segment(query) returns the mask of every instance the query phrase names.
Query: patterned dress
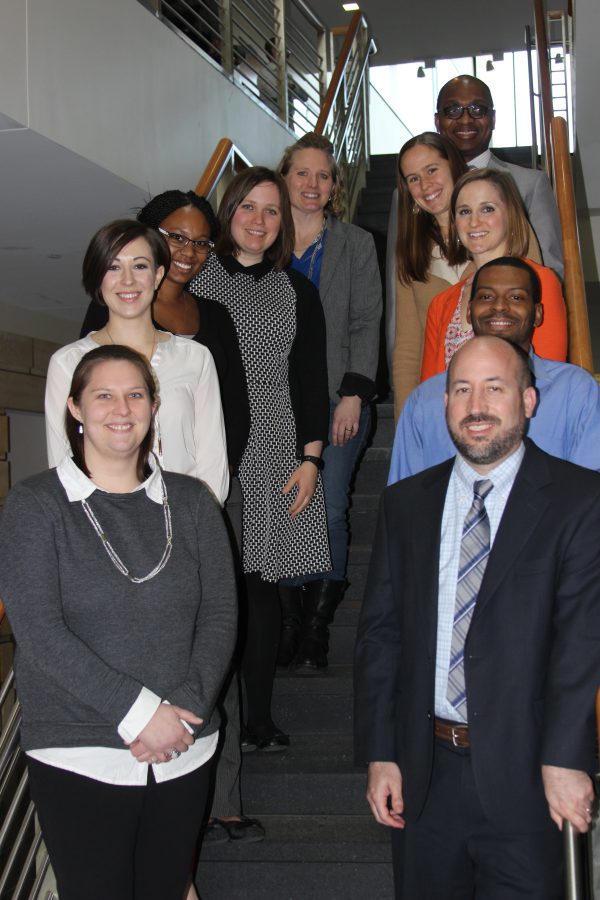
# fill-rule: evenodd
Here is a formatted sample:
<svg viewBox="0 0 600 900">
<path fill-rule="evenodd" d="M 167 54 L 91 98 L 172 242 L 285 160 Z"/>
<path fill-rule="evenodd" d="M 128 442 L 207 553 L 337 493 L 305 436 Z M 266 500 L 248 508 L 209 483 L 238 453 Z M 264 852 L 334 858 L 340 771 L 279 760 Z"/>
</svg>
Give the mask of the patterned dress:
<svg viewBox="0 0 600 900">
<path fill-rule="evenodd" d="M 327 571 L 331 568 L 323 491 L 320 474 L 314 496 L 308 507 L 293 519 L 288 512 L 297 492 L 283 494 L 282 489 L 299 463 L 297 456 L 296 426 L 290 397 L 289 374 L 289 357 L 296 334 L 296 306 L 298 298 L 288 275 L 274 270 L 265 264 L 245 268 L 228 256 L 223 261 L 213 254 L 190 287 L 200 295 L 220 301 L 230 313 L 237 332 L 248 385 L 251 419 L 249 440 L 240 465 L 239 474 L 243 495 L 243 564 L 245 573 L 258 572 L 266 582 Z"/>
</svg>

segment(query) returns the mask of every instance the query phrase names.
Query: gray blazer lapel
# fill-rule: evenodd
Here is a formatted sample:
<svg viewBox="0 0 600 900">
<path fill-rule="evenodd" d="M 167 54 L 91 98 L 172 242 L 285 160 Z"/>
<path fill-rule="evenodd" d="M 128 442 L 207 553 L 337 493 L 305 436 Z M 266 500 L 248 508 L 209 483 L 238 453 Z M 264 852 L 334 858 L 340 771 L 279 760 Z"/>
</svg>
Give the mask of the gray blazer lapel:
<svg viewBox="0 0 600 900">
<path fill-rule="evenodd" d="M 327 223 L 326 240 L 320 279 L 319 292 L 322 299 L 326 296 L 346 242 L 346 229 L 339 228 L 337 221 L 334 217 L 328 216 Z"/>
</svg>

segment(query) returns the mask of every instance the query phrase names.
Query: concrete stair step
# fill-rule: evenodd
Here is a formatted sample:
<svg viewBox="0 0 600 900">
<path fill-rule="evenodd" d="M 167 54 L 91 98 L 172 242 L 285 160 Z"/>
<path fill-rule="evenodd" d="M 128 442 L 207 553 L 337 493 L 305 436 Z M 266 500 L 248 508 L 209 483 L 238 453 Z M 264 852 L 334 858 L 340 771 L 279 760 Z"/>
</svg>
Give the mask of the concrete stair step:
<svg viewBox="0 0 600 900">
<path fill-rule="evenodd" d="M 379 505 L 379 494 L 355 495 L 352 500 L 352 505 L 349 518 L 351 538 L 362 544 L 371 544 L 374 535 Z"/>
<path fill-rule="evenodd" d="M 338 734 L 332 735 L 312 733 L 292 735 L 290 749 L 280 753 L 253 752 L 244 754 L 244 779 L 259 775 L 267 775 L 271 773 L 276 777 L 303 774 L 309 776 L 331 772 L 342 774 L 366 774 L 365 769 L 354 766 L 353 755 L 353 739 L 351 733 Z"/>
<path fill-rule="evenodd" d="M 286 815 L 292 811 L 296 815 L 364 815 L 368 809 L 365 798 L 366 775 L 364 771 L 345 772 L 341 773 L 333 771 L 306 773 L 284 773 L 278 776 L 274 770 L 263 774 L 255 772 L 244 777 L 244 808 L 252 811 L 252 815 L 260 819 L 266 814 Z M 271 754 L 278 757 L 283 754 Z"/>
<path fill-rule="evenodd" d="M 395 174 L 397 165 L 397 154 L 374 154 L 370 156 L 368 177 L 372 174 L 377 174 L 390 172 Z"/>
<path fill-rule="evenodd" d="M 388 211 L 376 213 L 360 214 L 355 217 L 355 224 L 369 231 L 375 235 L 380 235 L 384 240 L 386 235 L 389 210 Z"/>
<path fill-rule="evenodd" d="M 215 845 L 207 844 L 202 848 L 201 861 L 222 860 L 232 863 L 244 861 L 261 862 L 277 861 L 326 862 L 346 860 L 363 862 L 386 860 L 391 857 L 389 835 L 384 827 L 378 826 L 370 814 L 352 816 L 334 815 L 329 816 L 265 815 L 260 819 L 266 830 L 266 838 L 262 843 L 252 844 L 231 842 Z"/>
<path fill-rule="evenodd" d="M 359 494 L 373 494 L 380 495 L 387 483 L 391 456 L 391 448 L 369 447 L 366 452 L 355 479 L 355 491 Z"/>
<path fill-rule="evenodd" d="M 289 693 L 274 692 L 272 701 L 273 719 L 282 730 L 291 735 L 297 735 L 318 733 L 323 734 L 337 734 L 352 733 L 353 703 L 351 688 L 345 693 L 340 693 L 338 684 L 328 690 L 326 680 L 316 675 L 303 677 L 302 681 L 313 682 L 320 679 L 314 687 L 320 688 L 316 694 L 308 689 L 295 692 L 291 703 Z"/>
<path fill-rule="evenodd" d="M 278 900 L 366 900 L 371 897 L 380 900 L 393 900 L 392 866 L 389 861 L 376 862 L 343 860 L 339 862 L 317 862 L 275 861 L 269 864 L 261 861 L 246 861 L 241 865 L 232 865 L 229 860 L 202 863 L 202 858 L 197 873 L 197 886 L 201 900 L 264 900 L 269 897 Z"/>
<path fill-rule="evenodd" d="M 287 698 L 287 702 L 294 703 L 296 694 L 317 695 L 322 693 L 344 695 L 352 694 L 353 685 L 352 656 L 342 663 L 331 662 L 326 669 L 319 670 L 317 674 L 306 676 L 298 675 L 291 669 L 278 669 L 274 685 L 274 694 Z M 339 627 L 334 623 L 331 627 L 332 637 Z M 356 632 L 356 626 L 344 628 L 346 632 Z"/>
</svg>

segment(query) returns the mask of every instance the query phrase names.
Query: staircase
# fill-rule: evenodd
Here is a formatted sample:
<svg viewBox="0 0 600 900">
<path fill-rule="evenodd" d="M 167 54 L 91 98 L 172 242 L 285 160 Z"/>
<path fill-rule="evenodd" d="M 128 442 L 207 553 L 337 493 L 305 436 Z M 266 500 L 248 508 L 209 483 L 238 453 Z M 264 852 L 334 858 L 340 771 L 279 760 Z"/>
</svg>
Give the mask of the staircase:
<svg viewBox="0 0 600 900">
<path fill-rule="evenodd" d="M 326 674 L 302 678 L 285 673 L 276 678 L 273 707 L 275 721 L 291 735 L 291 749 L 281 754 L 256 753 L 244 755 L 242 791 L 246 813 L 262 820 L 268 835 L 263 843 L 238 845 L 230 843 L 202 847 L 196 880 L 201 900 L 373 900 L 391 900 L 393 893 L 389 831 L 373 821 L 365 799 L 366 772 L 353 766 L 352 741 L 352 659 L 356 626 L 365 583 L 379 497 L 387 479 L 393 431 L 393 404 L 377 404 L 373 436 L 357 475 L 350 516 L 352 538 L 348 574 L 350 586 L 331 629 L 330 665 Z"/>
</svg>

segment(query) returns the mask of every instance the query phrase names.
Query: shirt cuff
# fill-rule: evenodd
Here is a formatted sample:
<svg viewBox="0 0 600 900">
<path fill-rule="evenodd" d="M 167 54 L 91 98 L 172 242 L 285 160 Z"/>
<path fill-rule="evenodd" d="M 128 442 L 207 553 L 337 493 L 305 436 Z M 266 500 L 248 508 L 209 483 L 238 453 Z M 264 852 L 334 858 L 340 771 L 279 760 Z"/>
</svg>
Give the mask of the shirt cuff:
<svg viewBox="0 0 600 900">
<path fill-rule="evenodd" d="M 138 696 L 126 715 L 121 721 L 118 726 L 118 732 L 121 737 L 128 744 L 134 741 L 149 722 L 161 703 L 161 698 L 148 689 L 143 687 Z"/>
<path fill-rule="evenodd" d="M 343 377 L 341 384 L 337 392 L 340 397 L 358 395 L 364 404 L 374 399 L 377 391 L 375 382 L 371 379 L 358 373 L 346 372 Z"/>
</svg>

